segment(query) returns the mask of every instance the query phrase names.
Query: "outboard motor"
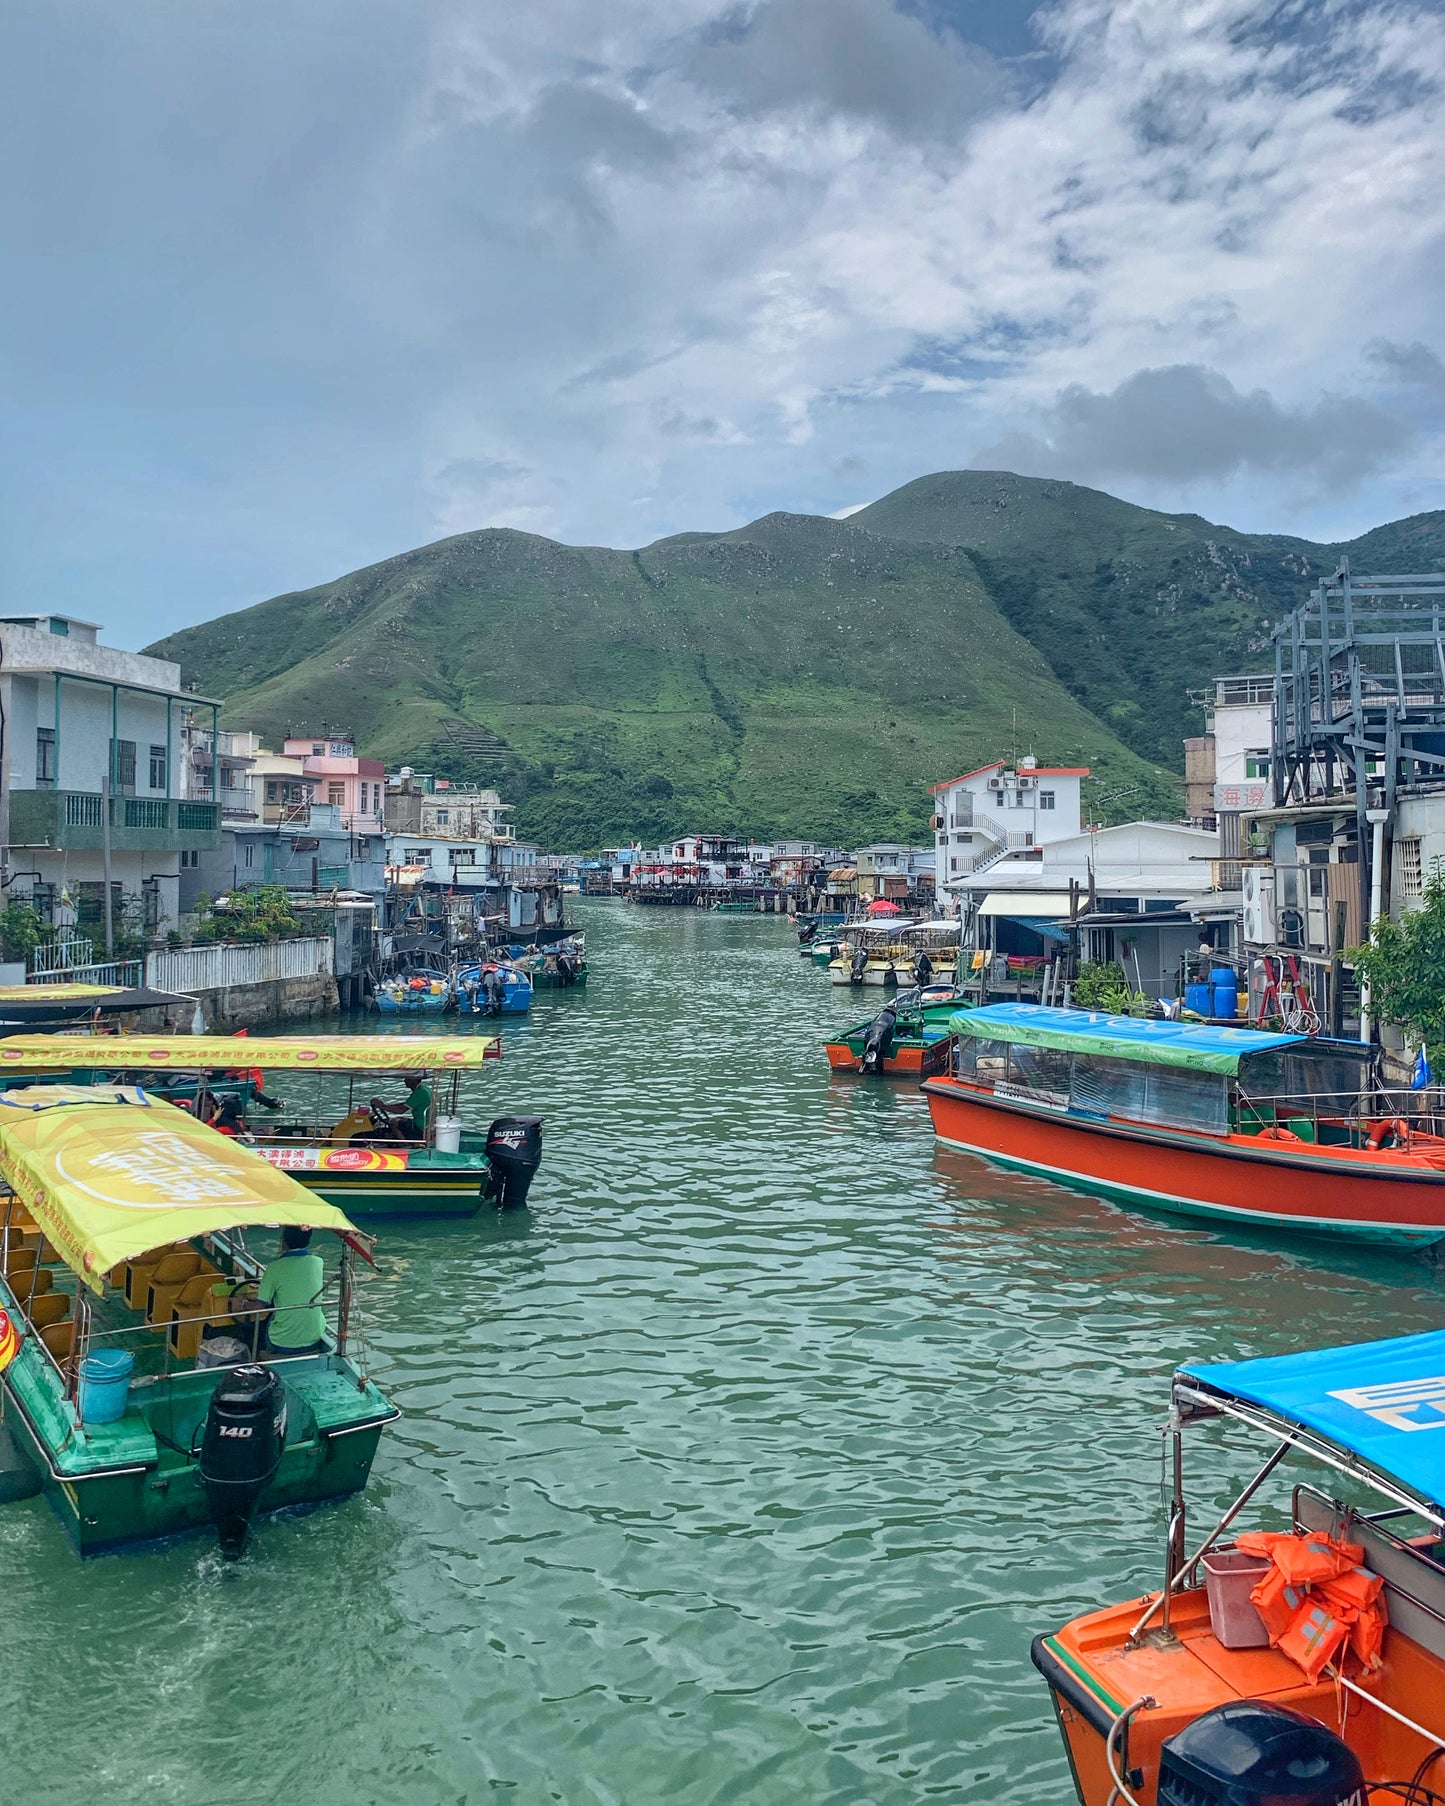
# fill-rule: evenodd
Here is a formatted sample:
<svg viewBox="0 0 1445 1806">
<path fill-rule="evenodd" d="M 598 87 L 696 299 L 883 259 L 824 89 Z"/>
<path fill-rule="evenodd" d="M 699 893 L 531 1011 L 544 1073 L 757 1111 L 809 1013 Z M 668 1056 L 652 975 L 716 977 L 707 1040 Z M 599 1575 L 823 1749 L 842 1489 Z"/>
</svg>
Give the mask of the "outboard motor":
<svg viewBox="0 0 1445 1806">
<path fill-rule="evenodd" d="M 259 1501 L 276 1474 L 284 1447 L 286 1428 L 285 1393 L 278 1375 L 268 1367 L 253 1363 L 235 1368 L 220 1380 L 212 1394 L 201 1444 L 199 1470 L 211 1516 L 216 1525 L 222 1555 L 233 1560 L 241 1554 Z"/>
<path fill-rule="evenodd" d="M 541 1163 L 542 1151 L 542 1119 L 538 1117 L 504 1117 L 494 1120 L 487 1133 L 485 1147 L 489 1170 L 483 1196 L 490 1197 L 501 1210 L 524 1207 L 531 1182 Z"/>
<path fill-rule="evenodd" d="M 865 1073 L 877 1073 L 892 1052 L 896 1022 L 896 1006 L 890 1005 L 881 1010 L 865 1031 L 860 1068 Z"/>
<path fill-rule="evenodd" d="M 931 980 L 934 970 L 933 962 L 926 951 L 921 951 L 915 960 L 913 968 L 913 973 L 916 984 L 921 987 L 926 986 Z"/>
<path fill-rule="evenodd" d="M 485 1015 L 500 1015 L 505 994 L 505 981 L 499 969 L 494 968 L 483 975 L 483 989 L 486 1000 Z"/>
<path fill-rule="evenodd" d="M 1162 1745 L 1157 1806 L 1301 1806 L 1366 1806 L 1367 1798 L 1361 1766 L 1350 1746 L 1321 1723 L 1297 1711 L 1243 1699 L 1207 1711 Z"/>
<path fill-rule="evenodd" d="M 574 984 L 576 980 L 576 965 L 574 959 L 566 950 L 558 952 L 556 958 L 556 970 L 561 983 L 564 988 Z"/>
<path fill-rule="evenodd" d="M 850 985 L 861 985 L 869 956 L 868 951 L 860 946 L 855 952 L 852 959 L 849 979 Z"/>
</svg>

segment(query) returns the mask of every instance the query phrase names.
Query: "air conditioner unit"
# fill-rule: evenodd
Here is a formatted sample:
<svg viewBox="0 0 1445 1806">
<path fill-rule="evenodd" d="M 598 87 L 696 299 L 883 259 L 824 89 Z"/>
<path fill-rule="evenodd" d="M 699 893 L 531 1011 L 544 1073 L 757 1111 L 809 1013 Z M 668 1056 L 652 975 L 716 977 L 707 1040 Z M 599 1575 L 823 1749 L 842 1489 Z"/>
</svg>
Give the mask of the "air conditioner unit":
<svg viewBox="0 0 1445 1806">
<path fill-rule="evenodd" d="M 1035 778 L 1025 775 L 1020 775 L 1017 781 L 1017 786 L 1020 791 L 1032 789 L 1036 787 L 1037 781 Z"/>
<path fill-rule="evenodd" d="M 1004 781 L 1002 777 L 992 777 L 988 779 L 988 789 L 992 791 L 1000 791 L 1004 789 Z"/>
</svg>

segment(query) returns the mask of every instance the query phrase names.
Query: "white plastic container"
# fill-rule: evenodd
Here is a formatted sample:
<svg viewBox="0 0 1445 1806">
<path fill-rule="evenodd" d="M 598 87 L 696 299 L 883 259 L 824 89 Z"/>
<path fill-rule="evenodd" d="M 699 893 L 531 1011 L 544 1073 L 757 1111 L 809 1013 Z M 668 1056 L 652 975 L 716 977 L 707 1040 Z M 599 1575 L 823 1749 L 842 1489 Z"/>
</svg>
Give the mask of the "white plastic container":
<svg viewBox="0 0 1445 1806">
<path fill-rule="evenodd" d="M 437 1152 L 456 1153 L 460 1152 L 460 1143 L 462 1128 L 462 1119 L 450 1116 L 438 1116 L 435 1121 L 434 1145 Z"/>
</svg>

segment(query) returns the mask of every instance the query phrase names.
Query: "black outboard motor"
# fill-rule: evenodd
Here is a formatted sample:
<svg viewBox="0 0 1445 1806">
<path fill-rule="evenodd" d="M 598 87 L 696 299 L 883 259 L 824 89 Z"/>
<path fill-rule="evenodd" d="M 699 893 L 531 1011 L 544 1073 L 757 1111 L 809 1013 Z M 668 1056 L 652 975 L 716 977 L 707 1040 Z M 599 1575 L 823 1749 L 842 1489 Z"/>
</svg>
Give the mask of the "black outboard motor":
<svg viewBox="0 0 1445 1806">
<path fill-rule="evenodd" d="M 284 1388 L 274 1370 L 255 1363 L 234 1368 L 221 1379 L 211 1397 L 201 1445 L 199 1469 L 211 1515 L 217 1527 L 221 1552 L 228 1559 L 236 1559 L 243 1551 L 254 1512 L 277 1471 L 285 1443 L 286 1409 Z"/>
<path fill-rule="evenodd" d="M 577 970 L 575 960 L 571 954 L 564 950 L 557 953 L 556 960 L 556 969 L 561 984 L 564 988 L 575 984 Z"/>
<path fill-rule="evenodd" d="M 896 1023 L 896 1010 L 893 1004 L 880 1011 L 865 1031 L 860 1067 L 864 1073 L 877 1073 L 892 1052 Z"/>
<path fill-rule="evenodd" d="M 1162 1745 L 1157 1806 L 1302 1806 L 1364 1806 L 1367 1798 L 1360 1762 L 1345 1742 L 1322 1724 L 1298 1711 L 1243 1699 L 1207 1711 Z"/>
<path fill-rule="evenodd" d="M 505 981 L 500 971 L 494 968 L 484 974 L 482 982 L 486 1003 L 484 1014 L 489 1016 L 500 1015 L 505 994 Z"/>
<path fill-rule="evenodd" d="M 860 946 L 854 953 L 851 963 L 849 981 L 850 985 L 861 985 L 869 956 L 868 951 Z"/>
<path fill-rule="evenodd" d="M 530 1184 L 541 1163 L 542 1151 L 542 1119 L 538 1117 L 503 1117 L 495 1120 L 488 1130 L 485 1147 L 489 1171 L 483 1195 L 492 1199 L 499 1209 L 522 1208 L 525 1204 Z"/>
<path fill-rule="evenodd" d="M 914 963 L 913 973 L 916 984 L 921 987 L 927 986 L 932 978 L 934 970 L 933 962 L 926 951 L 920 951 Z"/>
</svg>

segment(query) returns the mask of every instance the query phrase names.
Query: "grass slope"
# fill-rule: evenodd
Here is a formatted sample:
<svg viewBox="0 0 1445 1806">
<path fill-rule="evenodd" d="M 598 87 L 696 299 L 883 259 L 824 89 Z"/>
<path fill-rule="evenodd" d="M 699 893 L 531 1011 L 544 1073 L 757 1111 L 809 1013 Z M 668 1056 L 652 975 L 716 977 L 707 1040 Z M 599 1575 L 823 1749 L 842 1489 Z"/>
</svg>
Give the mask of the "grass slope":
<svg viewBox="0 0 1445 1806">
<path fill-rule="evenodd" d="M 897 541 L 944 545 L 966 551 L 1000 612 L 1040 651 L 1064 687 L 1145 758 L 1177 767 L 1182 736 L 1202 730 L 1187 693 L 1207 687 L 1213 676 L 1274 668 L 1269 630 L 1348 554 L 1357 572 L 1404 573 L 1439 568 L 1445 561 L 1445 512 L 1420 515 L 1375 530 L 1352 542 L 1328 546 L 1282 536 L 1243 534 L 1192 515 L 1159 514 L 1082 486 L 997 472 L 942 472 L 911 482 L 850 517 L 851 521 Z"/>
<path fill-rule="evenodd" d="M 926 832 L 926 785 L 1010 751 L 1032 747 L 1045 761 L 1092 764 L 1102 805 L 1115 815 L 1177 809 L 1176 786 L 1092 717 L 996 608 L 969 554 L 944 544 L 892 542 L 853 522 L 774 514 L 732 533 L 674 537 L 638 552 L 572 547 L 505 529 L 464 534 L 173 636 L 149 648 L 228 701 L 226 720 L 270 732 L 344 724 L 376 755 L 495 782 L 517 806 L 518 829 L 553 846 L 590 846 L 630 835 L 654 838 L 688 825 L 763 835 L 804 834 L 847 844 Z M 468 761 L 447 738 L 448 718 L 487 727 L 509 745 L 502 767 Z"/>
</svg>

